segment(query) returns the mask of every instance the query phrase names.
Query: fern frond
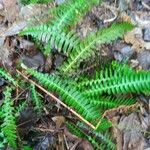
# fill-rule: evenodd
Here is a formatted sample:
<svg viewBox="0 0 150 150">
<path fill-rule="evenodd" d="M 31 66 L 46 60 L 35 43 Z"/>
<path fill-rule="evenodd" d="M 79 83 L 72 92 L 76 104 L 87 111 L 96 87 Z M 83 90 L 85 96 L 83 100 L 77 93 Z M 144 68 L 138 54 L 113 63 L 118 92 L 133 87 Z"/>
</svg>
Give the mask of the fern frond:
<svg viewBox="0 0 150 150">
<path fill-rule="evenodd" d="M 4 136 L 9 144 L 11 144 L 9 145 L 15 149 L 17 148 L 16 141 L 17 136 L 16 135 L 16 121 L 14 113 L 13 100 L 11 99 L 11 95 L 12 89 L 9 87 L 7 87 L 5 92 L 4 93 L 5 97 L 4 102 L 2 108 L 2 112 L 3 112 L 2 116 L 3 118 L 3 122 L 1 126 L 2 134 L 3 132 Z"/>
<path fill-rule="evenodd" d="M 102 144 L 99 144 L 102 150 L 103 148 L 105 150 L 107 146 L 107 149 L 115 150 L 116 148 L 115 144 L 112 142 L 112 138 L 111 135 L 105 130 L 104 132 L 106 133 L 102 134 L 104 133 L 99 131 L 93 130 L 87 126 L 83 123 L 81 122 L 77 122 L 77 127 L 78 127 L 83 130 L 85 130 L 91 134 L 89 135 L 93 135 L 91 136 L 96 138 L 94 139 L 96 139 L 101 142 L 98 142 Z"/>
<path fill-rule="evenodd" d="M 93 55 L 94 55 L 95 44 L 100 44 L 109 43 L 123 36 L 125 32 L 126 32 L 132 29 L 134 27 L 130 24 L 125 22 L 123 23 L 117 24 L 113 24 L 111 27 L 104 29 L 101 30 L 96 33 L 92 34 L 88 37 L 80 44 L 79 43 L 78 47 L 73 50 L 70 54 L 69 58 L 64 63 L 59 70 L 65 73 L 71 72 L 74 69 L 79 66 L 80 62 L 81 62 L 87 58 L 88 58 Z"/>
<path fill-rule="evenodd" d="M 12 78 L 10 74 L 5 71 L 4 69 L 0 68 L 0 76 L 4 78 L 15 85 L 17 85 L 16 81 Z"/>
<path fill-rule="evenodd" d="M 110 67 L 102 71 L 103 72 L 98 74 L 101 75 L 97 78 L 93 79 L 85 84 L 84 85 L 83 89 L 85 89 L 84 94 L 88 96 L 95 96 L 100 95 L 104 93 L 112 94 L 125 93 L 133 93 L 137 92 L 137 93 L 150 91 L 150 85 L 149 87 L 150 81 L 150 72 L 138 71 L 137 72 L 135 71 L 131 73 L 132 72 L 127 70 L 127 69 L 123 71 L 117 71 Z M 83 85 L 82 82 L 81 84 Z"/>
<path fill-rule="evenodd" d="M 93 0 L 89 1 L 85 0 L 68 0 L 61 5 L 59 5 L 59 7 L 53 10 L 53 8 L 51 14 L 54 15 L 54 19 L 51 24 L 52 24 L 53 28 L 58 29 L 62 31 L 68 27 L 76 25 L 83 16 L 85 16 L 86 13 L 95 5 L 96 5 L 100 4 L 101 0 Z"/>
<path fill-rule="evenodd" d="M 59 77 L 55 75 L 55 76 L 53 75 L 43 74 L 39 72 L 29 69 L 28 68 L 27 72 L 37 79 L 41 84 L 43 86 L 50 91 L 53 92 L 57 93 L 68 106 L 75 109 L 79 114 L 89 121 L 95 121 L 100 117 L 99 112 L 99 110 L 95 109 L 94 106 L 89 103 L 89 100 L 84 97 L 82 93 L 81 93 L 73 86 L 69 84 L 68 83 L 67 81 L 62 79 Z"/>
<path fill-rule="evenodd" d="M 100 144 L 92 137 L 88 135 L 82 131 L 75 125 L 69 122 L 69 124 L 67 121 L 66 125 L 67 123 L 67 127 L 71 133 L 77 136 L 77 137 L 85 139 L 89 141 L 90 143 L 91 141 L 91 145 L 92 143 L 94 147 L 98 149 L 100 148 Z"/>
<path fill-rule="evenodd" d="M 43 104 L 38 92 L 36 91 L 35 87 L 36 86 L 32 84 L 31 87 L 31 97 L 33 102 L 35 106 L 34 109 L 35 107 L 35 111 L 36 109 L 39 113 L 40 115 L 41 113 L 43 108 Z"/>
<path fill-rule="evenodd" d="M 66 123 L 68 128 L 71 133 L 81 138 L 83 138 L 87 140 L 97 149 L 105 150 L 106 148 L 111 150 L 115 150 L 115 145 L 112 141 L 112 139 L 110 135 L 105 131 L 105 134 L 103 134 L 97 131 L 92 130 L 86 126 L 82 123 L 77 123 L 77 125 L 75 125 L 69 122 L 68 124 L 68 122 Z M 88 133 L 88 134 L 85 132 L 82 130 L 86 130 Z"/>
</svg>

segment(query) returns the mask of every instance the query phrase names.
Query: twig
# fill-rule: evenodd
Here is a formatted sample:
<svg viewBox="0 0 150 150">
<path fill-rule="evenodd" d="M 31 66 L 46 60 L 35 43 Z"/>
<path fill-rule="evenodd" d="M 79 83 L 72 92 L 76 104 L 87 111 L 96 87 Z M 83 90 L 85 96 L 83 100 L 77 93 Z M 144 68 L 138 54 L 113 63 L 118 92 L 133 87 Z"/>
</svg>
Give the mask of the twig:
<svg viewBox="0 0 150 150">
<path fill-rule="evenodd" d="M 67 141 L 66 136 L 67 135 L 63 134 L 65 143 L 66 145 L 67 150 L 69 150 L 69 146 Z"/>
<path fill-rule="evenodd" d="M 44 132 L 52 132 L 56 131 L 52 129 L 48 129 L 40 128 L 37 127 L 33 129 L 38 130 Z"/>
<path fill-rule="evenodd" d="M 65 104 L 59 99 L 49 92 L 39 85 L 27 77 L 25 76 L 27 75 L 25 75 L 18 70 L 16 70 L 18 74 L 19 74 L 28 81 L 33 84 L 41 90 L 52 98 L 57 102 L 59 103 L 66 108 L 76 116 L 82 121 L 93 129 L 94 129 L 95 131 L 96 127 L 86 120 L 76 112 Z"/>
<path fill-rule="evenodd" d="M 110 6 L 107 4 L 105 3 L 101 6 L 103 6 L 107 9 L 108 9 L 113 13 L 114 17 L 109 19 L 104 20 L 104 23 L 111 22 L 113 22 L 118 16 L 118 12 L 117 8 Z"/>
<path fill-rule="evenodd" d="M 150 6 L 144 2 L 142 0 L 142 4 L 146 9 L 150 10 Z"/>
</svg>

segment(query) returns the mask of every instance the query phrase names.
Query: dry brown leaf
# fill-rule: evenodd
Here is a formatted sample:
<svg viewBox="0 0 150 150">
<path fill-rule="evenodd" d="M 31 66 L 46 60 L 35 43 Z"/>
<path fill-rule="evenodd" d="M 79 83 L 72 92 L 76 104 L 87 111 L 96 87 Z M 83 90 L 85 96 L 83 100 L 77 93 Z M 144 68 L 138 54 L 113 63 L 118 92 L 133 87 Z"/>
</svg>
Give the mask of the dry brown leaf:
<svg viewBox="0 0 150 150">
<path fill-rule="evenodd" d="M 56 128 L 60 128 L 63 123 L 65 122 L 65 118 L 62 116 L 56 116 L 51 119 L 56 123 Z"/>
<path fill-rule="evenodd" d="M 15 0 L 2 0 L 4 5 L 5 12 L 5 16 L 8 22 L 14 22 L 18 14 L 18 12 L 17 1 Z"/>
<path fill-rule="evenodd" d="M 124 35 L 124 39 L 126 43 L 132 44 L 132 48 L 136 51 L 139 52 L 143 50 L 144 50 L 144 42 L 142 36 L 142 30 L 140 28 L 136 28 L 134 29 L 130 32 L 129 32 Z"/>
</svg>

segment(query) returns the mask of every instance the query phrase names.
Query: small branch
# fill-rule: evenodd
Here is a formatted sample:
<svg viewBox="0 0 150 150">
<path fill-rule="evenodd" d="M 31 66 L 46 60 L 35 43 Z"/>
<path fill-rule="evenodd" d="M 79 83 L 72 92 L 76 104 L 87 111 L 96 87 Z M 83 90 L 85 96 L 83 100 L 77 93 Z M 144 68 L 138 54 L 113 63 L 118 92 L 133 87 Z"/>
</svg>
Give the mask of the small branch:
<svg viewBox="0 0 150 150">
<path fill-rule="evenodd" d="M 59 103 L 66 108 L 76 116 L 82 121 L 90 127 L 95 130 L 96 128 L 96 127 L 86 120 L 76 112 L 65 104 L 59 99 L 49 92 L 39 85 L 30 79 L 25 75 L 18 70 L 16 70 L 18 74 L 19 74 L 28 81 L 33 84 L 41 90 L 52 98 L 57 102 Z"/>
</svg>

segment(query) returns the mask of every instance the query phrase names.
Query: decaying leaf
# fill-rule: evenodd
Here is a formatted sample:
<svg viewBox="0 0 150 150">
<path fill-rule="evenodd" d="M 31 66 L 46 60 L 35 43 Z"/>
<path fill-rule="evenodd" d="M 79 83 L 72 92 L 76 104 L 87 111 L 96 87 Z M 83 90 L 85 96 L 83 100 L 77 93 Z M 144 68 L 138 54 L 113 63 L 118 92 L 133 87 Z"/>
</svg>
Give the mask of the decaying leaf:
<svg viewBox="0 0 150 150">
<path fill-rule="evenodd" d="M 15 0 L 2 0 L 4 6 L 5 12 L 5 16 L 7 21 L 10 22 L 14 22 L 19 12 L 18 9 L 17 5 L 17 1 Z"/>
<path fill-rule="evenodd" d="M 59 128 L 60 128 L 63 123 L 65 122 L 65 118 L 62 116 L 56 116 L 51 119 L 56 123 L 56 127 Z"/>
</svg>

